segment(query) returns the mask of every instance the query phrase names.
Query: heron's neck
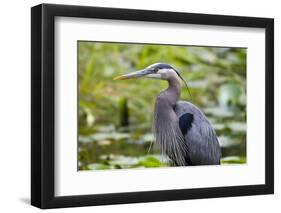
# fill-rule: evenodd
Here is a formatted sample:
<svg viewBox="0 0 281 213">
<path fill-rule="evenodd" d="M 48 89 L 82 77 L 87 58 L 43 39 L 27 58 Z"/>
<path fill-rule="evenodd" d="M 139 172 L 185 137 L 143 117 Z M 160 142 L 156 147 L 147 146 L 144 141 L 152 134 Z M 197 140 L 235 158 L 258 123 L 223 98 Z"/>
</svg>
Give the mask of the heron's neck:
<svg viewBox="0 0 281 213">
<path fill-rule="evenodd" d="M 173 115 L 175 114 L 173 109 L 180 97 L 181 86 L 179 80 L 177 79 L 171 79 L 169 80 L 168 81 L 169 85 L 167 89 L 163 91 L 158 95 L 155 106 L 155 115 L 157 115 L 155 118 L 155 122 L 170 122 L 171 120 L 174 116 Z"/>
<path fill-rule="evenodd" d="M 168 88 L 160 93 L 157 98 L 157 102 L 158 104 L 162 104 L 166 105 L 166 104 L 172 108 L 173 108 L 177 101 L 179 100 L 181 92 L 181 87 L 180 80 L 177 78 L 172 78 L 168 80 L 168 84 L 169 84 Z"/>
<path fill-rule="evenodd" d="M 181 93 L 181 85 L 180 81 L 176 78 L 173 78 L 168 81 L 169 85 L 167 89 L 165 90 L 165 94 L 171 103 L 172 104 L 174 105 L 179 100 Z"/>
</svg>

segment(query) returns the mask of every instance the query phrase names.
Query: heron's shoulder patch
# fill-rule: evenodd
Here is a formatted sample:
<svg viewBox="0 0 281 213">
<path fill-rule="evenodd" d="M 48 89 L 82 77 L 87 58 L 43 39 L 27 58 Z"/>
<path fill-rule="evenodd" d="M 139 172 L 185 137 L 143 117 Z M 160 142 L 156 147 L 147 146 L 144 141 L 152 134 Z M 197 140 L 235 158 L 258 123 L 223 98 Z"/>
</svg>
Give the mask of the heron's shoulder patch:
<svg viewBox="0 0 281 213">
<path fill-rule="evenodd" d="M 193 114 L 189 113 L 186 113 L 182 115 L 179 118 L 179 126 L 183 135 L 187 135 L 186 134 L 190 129 L 192 126 L 193 121 L 194 119 Z"/>
</svg>

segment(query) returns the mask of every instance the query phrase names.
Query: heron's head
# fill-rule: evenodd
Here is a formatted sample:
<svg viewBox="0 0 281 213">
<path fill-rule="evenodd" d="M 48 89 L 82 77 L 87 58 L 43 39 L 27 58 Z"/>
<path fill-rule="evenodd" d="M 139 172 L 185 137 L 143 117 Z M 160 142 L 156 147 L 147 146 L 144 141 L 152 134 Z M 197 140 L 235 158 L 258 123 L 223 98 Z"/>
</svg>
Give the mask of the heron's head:
<svg viewBox="0 0 281 213">
<path fill-rule="evenodd" d="M 116 77 L 115 80 L 135 79 L 136 78 L 150 78 L 166 80 L 178 78 L 179 80 L 182 79 L 178 71 L 168 64 L 162 63 L 156 63 L 149 66 L 144 69 L 130 73 L 120 76 Z"/>
<path fill-rule="evenodd" d="M 181 80 L 182 80 L 186 86 L 189 94 L 192 100 L 192 97 L 187 84 L 186 82 L 177 70 L 170 65 L 169 64 L 161 63 L 156 63 L 149 66 L 142 70 L 137 71 L 123 75 L 116 77 L 115 80 L 135 79 L 138 78 L 149 78 L 166 80 L 168 81 L 177 79 L 177 81 L 179 85 Z"/>
</svg>

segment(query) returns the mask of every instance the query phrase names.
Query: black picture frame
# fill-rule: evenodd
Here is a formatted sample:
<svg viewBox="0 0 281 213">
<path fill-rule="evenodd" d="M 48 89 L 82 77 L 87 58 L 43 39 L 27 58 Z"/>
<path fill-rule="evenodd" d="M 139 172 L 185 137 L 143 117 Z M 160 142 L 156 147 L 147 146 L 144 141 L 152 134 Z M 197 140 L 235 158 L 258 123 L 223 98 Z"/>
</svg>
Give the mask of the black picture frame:
<svg viewBox="0 0 281 213">
<path fill-rule="evenodd" d="M 157 11 L 106 8 L 98 7 L 76 6 L 46 4 L 42 4 L 31 8 L 31 204 L 43 209 L 50 208 L 69 207 L 127 203 L 162 201 L 204 198 L 211 198 L 233 196 L 240 196 L 266 194 L 270 194 L 274 193 L 274 20 L 270 18 L 264 18 L 233 16 L 201 14 Z M 54 52 L 55 48 L 54 43 L 54 21 L 57 16 L 69 17 L 92 18 L 154 22 L 208 25 L 244 27 L 265 29 L 266 35 L 265 62 L 266 108 L 265 112 L 266 116 L 265 155 L 265 184 L 257 185 L 233 186 L 206 188 L 139 192 L 83 195 L 64 196 L 56 197 L 54 194 L 55 184 L 54 180 L 55 176 L 54 166 L 55 120 L 55 107 L 54 62 L 55 56 Z"/>
</svg>

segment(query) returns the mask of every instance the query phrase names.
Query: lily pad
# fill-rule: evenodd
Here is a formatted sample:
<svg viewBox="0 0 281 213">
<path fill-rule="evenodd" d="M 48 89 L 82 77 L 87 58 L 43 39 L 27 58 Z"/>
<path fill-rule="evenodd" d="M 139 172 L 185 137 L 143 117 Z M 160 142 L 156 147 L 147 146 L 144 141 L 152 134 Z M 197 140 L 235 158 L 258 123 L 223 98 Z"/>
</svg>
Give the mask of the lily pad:
<svg viewBox="0 0 281 213">
<path fill-rule="evenodd" d="M 89 169 L 94 170 L 105 170 L 114 168 L 111 166 L 99 163 L 92 163 L 94 164 L 89 164 L 88 167 Z"/>
<path fill-rule="evenodd" d="M 224 164 L 241 164 L 246 163 L 246 159 L 245 157 L 233 156 L 227 156 L 229 157 L 225 157 L 221 159 L 221 163 Z"/>
</svg>

